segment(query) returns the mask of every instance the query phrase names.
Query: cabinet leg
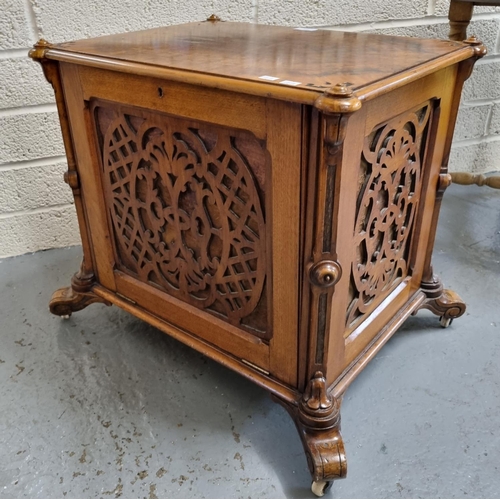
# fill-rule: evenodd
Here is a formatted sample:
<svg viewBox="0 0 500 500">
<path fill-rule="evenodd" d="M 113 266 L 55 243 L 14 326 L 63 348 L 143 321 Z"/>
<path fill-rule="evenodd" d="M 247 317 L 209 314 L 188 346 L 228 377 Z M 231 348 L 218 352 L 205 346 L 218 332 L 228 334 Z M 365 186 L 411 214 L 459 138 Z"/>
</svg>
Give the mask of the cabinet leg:
<svg viewBox="0 0 500 500">
<path fill-rule="evenodd" d="M 111 304 L 93 293 L 92 289 L 96 282 L 93 274 L 85 274 L 82 269 L 73 276 L 71 282 L 71 286 L 58 289 L 52 295 L 49 305 L 49 309 L 51 313 L 68 319 L 72 313 L 83 309 L 89 305 L 98 302 L 108 305 Z"/>
<path fill-rule="evenodd" d="M 296 405 L 285 402 L 276 397 L 273 399 L 285 407 L 294 421 L 298 430 L 304 448 L 312 478 L 311 491 L 318 496 L 323 496 L 331 487 L 334 480 L 346 478 L 347 466 L 343 440 L 340 431 L 340 401 L 328 394 L 325 379 L 321 372 L 317 372 L 309 383 L 307 388 L 301 400 Z"/>
<path fill-rule="evenodd" d="M 440 280 L 437 276 L 433 276 L 431 280 L 422 282 L 421 288 L 427 296 L 427 298 L 420 308 L 429 310 L 440 317 L 441 326 L 445 327 L 449 326 L 454 319 L 462 316 L 465 312 L 466 306 L 462 299 L 453 290 L 444 289 Z"/>
</svg>

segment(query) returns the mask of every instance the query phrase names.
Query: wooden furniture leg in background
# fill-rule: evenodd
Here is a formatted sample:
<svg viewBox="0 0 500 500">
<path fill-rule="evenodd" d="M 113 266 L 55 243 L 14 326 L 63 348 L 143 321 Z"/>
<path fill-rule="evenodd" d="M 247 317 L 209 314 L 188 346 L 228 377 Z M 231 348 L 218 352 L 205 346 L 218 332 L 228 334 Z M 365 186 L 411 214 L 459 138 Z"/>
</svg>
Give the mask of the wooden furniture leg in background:
<svg viewBox="0 0 500 500">
<path fill-rule="evenodd" d="M 482 0 L 478 1 L 472 0 L 451 0 L 448 19 L 450 26 L 449 37 L 451 40 L 462 41 L 467 38 L 467 29 L 470 23 L 473 13 L 474 6 L 478 5 L 491 6 L 500 6 L 500 0 Z M 451 173 L 451 178 L 453 183 L 463 185 L 471 185 L 475 184 L 479 186 L 488 186 L 496 189 L 500 189 L 500 176 L 496 176 L 486 177 L 480 174 L 473 174 L 465 172 Z"/>
<path fill-rule="evenodd" d="M 467 37 L 467 28 L 472 18 L 474 6 L 492 6 L 490 7 L 500 6 L 500 0 L 451 0 L 450 4 L 449 15 L 448 15 L 450 27 L 449 38 L 456 41 L 464 41 Z"/>
<path fill-rule="evenodd" d="M 464 172 L 457 172 L 455 173 L 451 173 L 452 181 L 453 183 L 463 185 L 467 185 L 488 186 L 496 189 L 500 189 L 500 176 L 493 176 L 487 177 L 481 174 L 475 174 Z"/>
<path fill-rule="evenodd" d="M 467 28 L 473 15 L 474 2 L 467 2 L 456 0 L 451 0 L 449 12 L 449 22 L 450 26 L 449 39 L 457 41 L 464 41 L 467 37 Z"/>
</svg>

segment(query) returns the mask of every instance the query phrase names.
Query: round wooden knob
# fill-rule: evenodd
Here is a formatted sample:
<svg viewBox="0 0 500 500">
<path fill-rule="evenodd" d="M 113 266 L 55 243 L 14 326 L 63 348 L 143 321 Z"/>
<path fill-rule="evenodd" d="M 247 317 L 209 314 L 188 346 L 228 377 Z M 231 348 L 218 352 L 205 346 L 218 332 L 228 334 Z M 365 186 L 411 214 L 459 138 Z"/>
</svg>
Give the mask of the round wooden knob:
<svg viewBox="0 0 500 500">
<path fill-rule="evenodd" d="M 319 262 L 312 267 L 310 273 L 310 278 L 312 283 L 317 286 L 325 288 L 332 286 L 337 283 L 340 278 L 342 274 L 342 270 L 340 266 L 337 262 L 326 260 Z"/>
</svg>

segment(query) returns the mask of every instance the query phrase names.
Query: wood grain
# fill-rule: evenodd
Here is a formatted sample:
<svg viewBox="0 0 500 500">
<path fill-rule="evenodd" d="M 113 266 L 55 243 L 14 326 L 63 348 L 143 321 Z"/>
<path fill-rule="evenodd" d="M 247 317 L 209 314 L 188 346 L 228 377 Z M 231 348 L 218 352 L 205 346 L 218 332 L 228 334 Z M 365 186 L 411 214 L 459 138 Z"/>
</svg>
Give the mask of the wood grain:
<svg viewBox="0 0 500 500">
<path fill-rule="evenodd" d="M 408 82 L 417 76 L 416 67 L 421 71 L 455 63 L 471 56 L 471 48 L 454 42 L 356 33 L 345 33 L 329 30 L 305 31 L 291 28 L 227 22 L 200 22 L 64 43 L 53 46 L 45 55 L 49 58 L 124 72 L 142 73 L 151 76 L 163 74 L 170 79 L 237 90 L 295 100 L 299 102 L 312 101 L 321 93 L 338 83 L 350 82 L 361 97 L 364 87 L 370 87 L 370 93 L 385 88 L 381 83 L 387 78 L 392 86 L 400 82 Z M 264 75 L 277 80 L 261 79 Z M 245 82 L 253 85 L 240 86 Z"/>
<path fill-rule="evenodd" d="M 433 274 L 431 260 L 441 199 L 451 180 L 447 166 L 463 82 L 470 76 L 474 63 L 486 50 L 475 38 L 463 43 L 220 22 L 213 16 L 209 21 L 56 45 L 40 40 L 30 55 L 43 64 L 47 77 L 54 85 L 70 166 L 66 179 L 73 189 L 84 246 L 85 261 L 69 287 L 56 291 L 49 306 L 54 314 L 70 314 L 95 302 L 113 303 L 268 389 L 291 414 L 303 443 L 316 492 L 346 475 L 347 466 L 340 426 L 340 400 L 347 387 L 409 315 L 425 307 L 441 317 L 442 327 L 464 313 L 466 305 Z"/>
</svg>

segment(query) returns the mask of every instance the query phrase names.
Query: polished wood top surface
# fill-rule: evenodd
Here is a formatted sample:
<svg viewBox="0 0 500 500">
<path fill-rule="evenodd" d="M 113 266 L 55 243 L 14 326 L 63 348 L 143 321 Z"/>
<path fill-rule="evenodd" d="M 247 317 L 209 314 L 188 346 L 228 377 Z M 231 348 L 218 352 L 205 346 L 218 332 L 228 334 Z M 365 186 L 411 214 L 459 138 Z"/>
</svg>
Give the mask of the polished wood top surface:
<svg viewBox="0 0 500 500">
<path fill-rule="evenodd" d="M 433 61 L 443 66 L 465 48 L 463 44 L 446 40 L 435 40 L 310 29 L 299 29 L 243 23 L 206 21 L 114 35 L 54 45 L 48 54 L 54 53 L 52 58 L 58 59 L 57 53 L 70 52 L 76 58 L 81 55 L 87 59 L 86 64 L 105 59 L 121 65 L 129 63 L 146 65 L 275 85 L 292 88 L 322 92 L 336 83 L 347 82 L 357 89 L 408 71 Z"/>
</svg>

